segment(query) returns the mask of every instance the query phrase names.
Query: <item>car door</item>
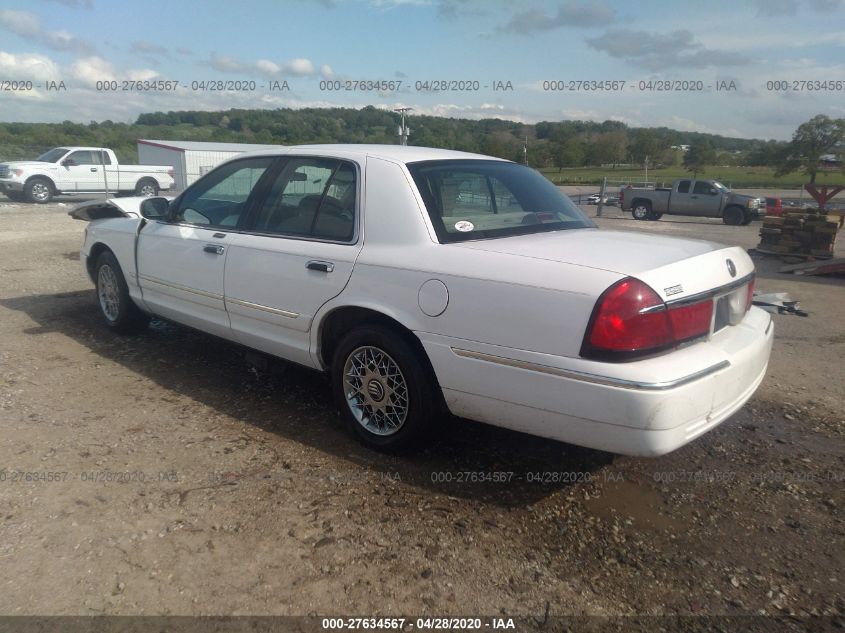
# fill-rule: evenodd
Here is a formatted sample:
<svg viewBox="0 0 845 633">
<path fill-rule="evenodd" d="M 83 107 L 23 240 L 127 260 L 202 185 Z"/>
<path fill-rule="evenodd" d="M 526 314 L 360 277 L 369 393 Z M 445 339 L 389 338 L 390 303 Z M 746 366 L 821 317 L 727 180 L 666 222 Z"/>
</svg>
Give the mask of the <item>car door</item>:
<svg viewBox="0 0 845 633">
<path fill-rule="evenodd" d="M 156 314 L 216 335 L 231 338 L 231 328 L 224 301 L 224 271 L 229 249 L 235 232 L 246 217 L 246 212 L 257 196 L 262 179 L 274 161 L 273 156 L 237 160 L 224 164 L 198 181 L 174 201 L 169 221 L 153 221 L 144 226 L 139 234 L 137 250 L 139 281 L 145 303 Z"/>
<path fill-rule="evenodd" d="M 719 217 L 721 208 L 721 193 L 713 184 L 707 181 L 695 181 L 693 185 L 690 197 L 691 211 L 694 215 L 709 217 Z"/>
<path fill-rule="evenodd" d="M 104 191 L 104 182 L 103 169 L 100 163 L 99 153 L 89 150 L 77 150 L 70 153 L 62 162 L 59 168 L 58 188 L 63 191 Z"/>
<path fill-rule="evenodd" d="M 361 246 L 358 236 L 358 225 L 362 167 L 355 163 L 339 159 L 310 156 L 294 156 L 286 159 L 271 184 L 267 184 L 265 197 L 253 210 L 246 230 L 237 235 L 229 248 L 224 284 L 227 307 L 235 339 L 244 344 L 307 365 L 312 364 L 309 347 L 309 332 L 315 315 L 321 306 L 341 292 L 348 281 Z"/>
<path fill-rule="evenodd" d="M 671 195 L 669 213 L 679 215 L 688 215 L 690 212 L 690 200 L 692 180 L 679 180 L 676 184 L 674 189 Z"/>
</svg>

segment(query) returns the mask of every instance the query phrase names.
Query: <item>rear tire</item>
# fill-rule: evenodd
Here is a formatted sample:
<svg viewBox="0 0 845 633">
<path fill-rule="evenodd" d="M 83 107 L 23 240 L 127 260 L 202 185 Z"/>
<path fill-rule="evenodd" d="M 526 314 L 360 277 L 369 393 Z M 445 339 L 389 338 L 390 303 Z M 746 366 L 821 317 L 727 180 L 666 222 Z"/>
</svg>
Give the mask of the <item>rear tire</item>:
<svg viewBox="0 0 845 633">
<path fill-rule="evenodd" d="M 154 180 L 150 178 L 143 178 L 136 184 L 135 193 L 137 196 L 150 197 L 154 197 L 158 195 L 159 191 L 158 183 Z"/>
<path fill-rule="evenodd" d="M 339 343 L 334 353 L 330 372 L 333 393 L 344 419 L 354 435 L 369 448 L 382 451 L 396 451 L 412 448 L 425 440 L 439 412 L 438 403 L 442 401 L 437 384 L 426 365 L 420 361 L 418 352 L 401 336 L 392 330 L 378 325 L 363 325 L 347 334 Z"/>
<path fill-rule="evenodd" d="M 632 208 L 632 214 L 634 219 L 643 221 L 651 219 L 652 209 L 651 202 L 639 200 L 633 203 Z"/>
<path fill-rule="evenodd" d="M 725 225 L 737 226 L 742 224 L 746 218 L 742 208 L 736 206 L 732 206 L 725 209 L 723 213 L 723 221 Z"/>
<path fill-rule="evenodd" d="M 24 186 L 24 198 L 29 202 L 39 204 L 44 204 L 48 203 L 52 200 L 54 193 L 53 187 L 51 182 L 45 178 L 35 177 L 28 180 Z"/>
<path fill-rule="evenodd" d="M 122 334 L 138 332 L 146 328 L 150 320 L 150 316 L 140 310 L 131 299 L 125 279 L 117 259 L 110 251 L 105 251 L 98 257 L 95 267 L 95 282 L 100 312 L 108 328 Z"/>
</svg>

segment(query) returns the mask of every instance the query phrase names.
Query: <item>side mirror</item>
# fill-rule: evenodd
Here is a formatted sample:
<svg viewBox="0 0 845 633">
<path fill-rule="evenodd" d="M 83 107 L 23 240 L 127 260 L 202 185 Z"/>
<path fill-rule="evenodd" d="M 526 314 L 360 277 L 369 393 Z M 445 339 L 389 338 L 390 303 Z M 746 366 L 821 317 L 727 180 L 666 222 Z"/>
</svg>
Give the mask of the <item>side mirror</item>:
<svg viewBox="0 0 845 633">
<path fill-rule="evenodd" d="M 140 209 L 141 216 L 149 220 L 163 220 L 167 218 L 169 213 L 169 201 L 163 197 L 154 197 L 145 199 L 141 202 Z"/>
<path fill-rule="evenodd" d="M 66 167 L 74 166 L 76 165 L 76 161 L 72 159 L 64 159 L 66 160 L 62 161 L 62 165 Z"/>
<path fill-rule="evenodd" d="M 711 188 L 710 193 L 710 195 L 717 195 L 718 193 L 718 192 L 715 188 Z"/>
</svg>

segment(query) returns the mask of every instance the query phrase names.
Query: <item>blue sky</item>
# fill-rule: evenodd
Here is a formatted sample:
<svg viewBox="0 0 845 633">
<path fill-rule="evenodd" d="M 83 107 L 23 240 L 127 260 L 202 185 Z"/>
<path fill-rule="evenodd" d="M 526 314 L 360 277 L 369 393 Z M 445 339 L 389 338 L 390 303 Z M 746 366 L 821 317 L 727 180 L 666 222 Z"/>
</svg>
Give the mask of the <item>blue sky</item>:
<svg viewBox="0 0 845 633">
<path fill-rule="evenodd" d="M 182 1 L 31 0 L 25 3 L 0 0 L 0 80 L 34 81 L 32 90 L 0 90 L 0 121 L 134 120 L 138 113 L 157 110 L 337 106 L 413 107 L 415 112 L 471 118 L 496 117 L 530 122 L 567 119 L 620 120 L 634 126 L 663 126 L 746 137 L 787 139 L 799 124 L 818 113 L 845 118 L 845 0 L 743 0 L 690 3 L 650 0 L 633 3 L 613 1 L 392 0 Z M 175 92 L 98 92 L 96 81 L 177 80 Z M 320 87 L 324 81 L 379 80 L 403 82 L 398 91 L 329 91 Z M 256 90 L 215 93 L 192 89 L 192 82 L 219 79 L 256 81 Z M 544 81 L 625 81 L 618 90 L 545 90 Z M 418 88 L 417 83 L 432 80 L 478 81 L 479 89 L 435 92 Z M 687 92 L 648 90 L 655 80 L 699 81 L 704 90 Z M 798 81 L 839 81 L 838 88 L 809 91 Z M 56 93 L 44 90 L 47 81 L 63 81 L 67 89 Z M 793 90 L 768 90 L 768 81 L 785 81 Z M 270 81 L 287 81 L 289 91 L 269 91 Z M 510 82 L 514 90 L 492 91 L 495 81 Z M 717 91 L 715 87 L 732 83 L 736 89 Z"/>
</svg>

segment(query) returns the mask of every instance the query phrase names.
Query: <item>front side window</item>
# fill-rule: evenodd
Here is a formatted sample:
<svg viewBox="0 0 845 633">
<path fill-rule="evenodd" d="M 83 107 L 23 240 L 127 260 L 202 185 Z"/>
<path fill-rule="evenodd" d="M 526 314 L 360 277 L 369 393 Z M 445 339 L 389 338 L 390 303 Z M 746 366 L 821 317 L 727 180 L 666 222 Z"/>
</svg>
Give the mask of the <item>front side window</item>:
<svg viewBox="0 0 845 633">
<path fill-rule="evenodd" d="M 39 156 L 36 160 L 40 162 L 55 163 L 67 153 L 69 149 L 60 147 L 52 149 Z"/>
<path fill-rule="evenodd" d="M 259 210 L 253 229 L 257 232 L 336 241 L 351 241 L 354 231 L 356 192 L 356 171 L 351 163 L 334 159 L 307 157 L 290 158 L 273 184 L 266 199 Z"/>
<path fill-rule="evenodd" d="M 568 198 L 538 172 L 522 165 L 501 161 L 471 160 L 443 160 L 409 163 L 408 168 L 425 203 L 439 240 L 444 243 L 472 239 L 491 238 L 573 228 L 585 228 L 594 226 Z"/>
<path fill-rule="evenodd" d="M 94 156 L 94 152 L 87 150 L 79 150 L 71 153 L 66 160 L 69 164 L 78 165 L 92 165 L 99 164 L 99 160 L 95 162 Z"/>
<path fill-rule="evenodd" d="M 711 186 L 711 184 L 705 181 L 696 181 L 696 182 L 693 188 L 693 194 L 704 194 L 708 195 L 715 192 L 715 188 Z"/>
<path fill-rule="evenodd" d="M 236 226 L 256 185 L 273 160 L 273 157 L 261 157 L 234 161 L 224 165 L 211 172 L 186 191 L 180 200 L 173 221 L 182 222 L 218 228 L 232 228 Z"/>
</svg>

